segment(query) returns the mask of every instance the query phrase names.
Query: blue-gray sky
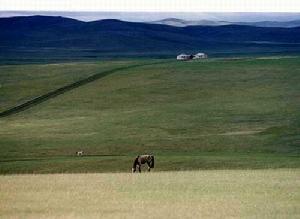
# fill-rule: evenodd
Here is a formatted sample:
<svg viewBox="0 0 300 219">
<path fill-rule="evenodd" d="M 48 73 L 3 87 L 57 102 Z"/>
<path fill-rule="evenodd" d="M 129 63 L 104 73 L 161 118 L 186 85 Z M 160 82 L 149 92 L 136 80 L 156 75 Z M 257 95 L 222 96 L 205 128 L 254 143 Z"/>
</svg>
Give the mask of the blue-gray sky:
<svg viewBox="0 0 300 219">
<path fill-rule="evenodd" d="M 300 13 L 265 13 L 245 12 L 241 13 L 235 12 L 231 13 L 227 12 L 186 12 L 77 12 L 55 11 L 0 11 L 0 17 L 24 16 L 37 15 L 60 16 L 68 17 L 73 18 L 84 21 L 89 21 L 105 19 L 118 19 L 128 21 L 135 21 L 139 22 L 160 20 L 167 18 L 176 18 L 188 20 L 202 20 L 227 21 L 236 22 L 240 21 L 244 22 L 251 21 L 281 21 L 300 20 Z"/>
<path fill-rule="evenodd" d="M 0 10 L 2 11 L 6 10 L 29 11 L 110 11 L 137 12 L 135 11 L 148 12 L 178 12 L 176 11 L 185 12 L 300 12 L 300 0 L 0 0 Z"/>
</svg>

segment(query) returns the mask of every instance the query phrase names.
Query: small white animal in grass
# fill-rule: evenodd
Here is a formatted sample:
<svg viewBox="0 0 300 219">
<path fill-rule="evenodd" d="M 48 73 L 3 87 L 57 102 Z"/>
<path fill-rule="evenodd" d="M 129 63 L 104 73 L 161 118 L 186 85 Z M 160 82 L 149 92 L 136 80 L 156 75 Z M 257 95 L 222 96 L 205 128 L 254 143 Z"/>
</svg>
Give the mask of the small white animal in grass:
<svg viewBox="0 0 300 219">
<path fill-rule="evenodd" d="M 77 151 L 76 154 L 78 156 L 83 156 L 84 154 L 84 152 L 82 151 Z"/>
</svg>

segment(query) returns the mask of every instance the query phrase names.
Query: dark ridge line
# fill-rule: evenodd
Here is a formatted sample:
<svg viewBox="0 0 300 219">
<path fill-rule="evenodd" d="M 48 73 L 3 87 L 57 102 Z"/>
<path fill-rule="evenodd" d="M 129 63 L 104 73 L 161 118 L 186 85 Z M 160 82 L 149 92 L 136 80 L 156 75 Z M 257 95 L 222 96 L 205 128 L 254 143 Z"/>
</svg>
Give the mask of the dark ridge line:
<svg viewBox="0 0 300 219">
<path fill-rule="evenodd" d="M 163 62 L 159 62 L 140 64 L 130 65 L 132 66 L 121 67 L 94 74 L 94 75 L 88 77 L 80 80 L 78 81 L 62 87 L 37 97 L 26 102 L 6 110 L 0 112 L 0 118 L 6 117 L 23 111 L 50 99 L 82 86 L 92 82 L 109 75 L 118 71 L 132 69 L 130 68 L 135 68 L 150 65 L 161 64 L 170 62 L 172 61 L 165 61 Z"/>
</svg>

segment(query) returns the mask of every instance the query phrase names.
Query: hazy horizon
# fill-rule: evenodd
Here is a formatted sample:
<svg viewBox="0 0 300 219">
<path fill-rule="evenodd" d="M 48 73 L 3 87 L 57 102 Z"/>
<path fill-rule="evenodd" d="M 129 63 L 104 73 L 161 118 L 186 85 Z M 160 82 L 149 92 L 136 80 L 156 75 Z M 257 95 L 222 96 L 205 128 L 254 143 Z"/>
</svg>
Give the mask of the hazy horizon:
<svg viewBox="0 0 300 219">
<path fill-rule="evenodd" d="M 146 22 L 160 20 L 168 18 L 174 18 L 188 20 L 207 20 L 218 21 L 241 22 L 248 22 L 271 21 L 279 21 L 283 22 L 285 21 L 300 20 L 300 13 L 286 13 L 254 12 L 187 12 L 80 12 L 58 11 L 0 11 L 0 17 L 30 16 L 35 15 L 56 16 L 60 16 L 67 17 L 83 21 L 90 21 L 106 19 L 117 19 L 127 21 L 142 22 Z"/>
</svg>

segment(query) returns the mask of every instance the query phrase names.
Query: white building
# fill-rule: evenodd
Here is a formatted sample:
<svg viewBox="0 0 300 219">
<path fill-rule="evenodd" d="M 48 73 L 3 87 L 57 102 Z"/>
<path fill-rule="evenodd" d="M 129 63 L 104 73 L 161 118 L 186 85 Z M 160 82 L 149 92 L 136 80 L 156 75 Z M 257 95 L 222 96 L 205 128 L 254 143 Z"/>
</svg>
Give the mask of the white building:
<svg viewBox="0 0 300 219">
<path fill-rule="evenodd" d="M 207 54 L 203 53 L 198 53 L 194 55 L 193 58 L 194 59 L 200 59 L 207 58 Z"/>
<path fill-rule="evenodd" d="M 203 53 L 198 53 L 194 55 L 185 54 L 181 54 L 177 56 L 177 60 L 184 60 L 199 59 L 203 59 L 208 57 L 207 54 Z"/>
<path fill-rule="evenodd" d="M 192 56 L 190 55 L 185 54 L 181 54 L 177 56 L 177 60 L 188 60 L 192 59 Z"/>
</svg>

